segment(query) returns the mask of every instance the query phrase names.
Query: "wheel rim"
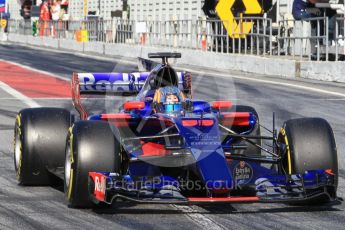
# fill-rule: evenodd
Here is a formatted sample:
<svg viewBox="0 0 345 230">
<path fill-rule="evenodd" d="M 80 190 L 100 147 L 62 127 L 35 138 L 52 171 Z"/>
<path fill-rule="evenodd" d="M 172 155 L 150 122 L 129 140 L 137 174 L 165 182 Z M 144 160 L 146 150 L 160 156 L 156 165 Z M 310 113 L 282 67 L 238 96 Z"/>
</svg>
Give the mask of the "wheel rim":
<svg viewBox="0 0 345 230">
<path fill-rule="evenodd" d="M 22 153 L 21 148 L 22 142 L 21 144 L 20 134 L 17 130 L 16 132 L 15 139 L 15 165 L 16 171 L 18 170 L 20 165 L 21 159 L 21 155 Z"/>
<path fill-rule="evenodd" d="M 70 143 L 68 143 L 66 149 L 65 166 L 65 182 L 68 189 L 70 185 L 71 163 L 71 152 Z"/>
</svg>

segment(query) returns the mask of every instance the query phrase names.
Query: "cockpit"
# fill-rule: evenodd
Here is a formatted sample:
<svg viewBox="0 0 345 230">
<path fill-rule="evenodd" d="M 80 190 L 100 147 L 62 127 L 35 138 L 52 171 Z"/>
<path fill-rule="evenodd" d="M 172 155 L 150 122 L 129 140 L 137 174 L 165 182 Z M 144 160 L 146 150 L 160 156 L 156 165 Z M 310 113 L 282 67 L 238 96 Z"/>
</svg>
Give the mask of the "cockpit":
<svg viewBox="0 0 345 230">
<path fill-rule="evenodd" d="M 161 88 L 168 87 L 174 87 L 178 88 L 178 77 L 176 72 L 173 68 L 168 65 L 160 65 L 153 69 L 152 71 L 144 85 L 137 99 L 141 101 L 152 101 L 156 91 L 157 90 Z"/>
</svg>

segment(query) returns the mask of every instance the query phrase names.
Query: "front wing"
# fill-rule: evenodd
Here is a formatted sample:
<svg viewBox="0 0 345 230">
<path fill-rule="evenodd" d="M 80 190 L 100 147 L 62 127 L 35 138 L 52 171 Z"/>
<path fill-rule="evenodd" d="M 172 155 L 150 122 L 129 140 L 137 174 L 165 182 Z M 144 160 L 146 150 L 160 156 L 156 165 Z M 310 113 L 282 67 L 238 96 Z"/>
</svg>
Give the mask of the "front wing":
<svg viewBox="0 0 345 230">
<path fill-rule="evenodd" d="M 276 175 L 263 177 L 256 180 L 256 196 L 231 196 L 231 189 L 227 196 L 217 197 L 186 197 L 181 194 L 179 182 L 173 178 L 164 176 L 158 177 L 151 177 L 131 178 L 129 175 L 121 176 L 115 173 L 103 172 L 89 172 L 89 192 L 91 200 L 96 204 L 103 203 L 110 204 L 118 200 L 125 200 L 138 203 L 188 204 L 195 203 L 244 203 L 261 202 L 280 203 L 278 202 L 294 203 L 305 202 L 323 197 L 331 200 L 335 199 L 334 195 L 329 193 L 330 188 L 334 187 L 334 176 L 325 170 L 308 171 L 304 174 L 286 175 L 288 176 Z"/>
</svg>

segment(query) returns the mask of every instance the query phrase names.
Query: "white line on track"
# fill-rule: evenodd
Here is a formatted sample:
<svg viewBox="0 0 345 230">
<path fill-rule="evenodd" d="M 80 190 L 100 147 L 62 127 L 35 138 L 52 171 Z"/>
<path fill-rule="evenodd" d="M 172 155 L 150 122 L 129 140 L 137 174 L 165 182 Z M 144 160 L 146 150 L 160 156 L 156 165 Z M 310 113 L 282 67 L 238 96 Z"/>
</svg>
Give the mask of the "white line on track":
<svg viewBox="0 0 345 230">
<path fill-rule="evenodd" d="M 8 93 L 15 98 L 16 98 L 24 103 L 28 106 L 32 108 L 36 108 L 41 106 L 40 105 L 32 99 L 26 96 L 12 88 L 6 84 L 0 81 L 0 88 L 3 90 Z"/>
<path fill-rule="evenodd" d="M 186 215 L 194 222 L 198 224 L 202 229 L 215 230 L 219 230 L 226 229 L 225 227 L 216 222 L 209 218 L 205 215 L 198 213 L 199 211 L 193 208 L 193 206 L 179 205 L 170 205 L 172 206 L 176 209 L 181 211 Z"/>
<path fill-rule="evenodd" d="M 197 71 L 190 69 L 184 69 L 184 70 L 200 74 L 209 74 L 213 76 L 216 76 L 224 78 L 233 78 L 238 79 L 251 81 L 275 85 L 286 86 L 292 88 L 294 88 L 306 90 L 314 92 L 326 94 L 334 96 L 345 97 L 345 93 L 334 92 L 317 88 L 311 87 L 295 84 L 283 82 L 279 82 L 278 79 L 275 81 L 272 80 L 256 79 L 248 77 L 242 76 L 233 75 L 229 74 L 229 76 L 226 76 L 226 74 L 215 73 L 211 73 L 202 71 Z"/>
<path fill-rule="evenodd" d="M 205 74 L 219 77 L 224 78 L 232 78 L 251 81 L 270 84 L 275 85 L 285 86 L 287 87 L 301 89 L 310 91 L 320 93 L 326 94 L 334 96 L 343 97 L 345 98 L 345 93 L 333 92 L 334 91 L 325 90 L 313 87 L 306 86 L 295 84 L 283 82 L 279 82 L 279 80 L 285 80 L 283 79 L 278 78 L 274 80 L 267 80 L 248 77 L 229 74 L 223 73 L 215 73 L 211 71 L 199 71 L 194 69 L 184 68 L 182 68 L 186 71 L 187 71 L 198 74 Z M 16 63 L 11 61 L 0 59 L 0 61 L 2 61 L 25 68 L 29 70 L 30 70 L 53 76 L 62 80 L 68 81 L 70 80 L 50 72 L 40 70 L 21 64 Z M 78 55 L 74 53 L 73 54 L 75 55 L 84 57 L 88 57 L 100 60 L 109 60 L 114 61 L 114 59 L 113 58 L 103 57 L 99 57 L 86 54 Z M 116 61 L 119 62 L 129 64 L 134 64 L 132 65 L 138 64 L 138 63 L 134 61 L 117 59 Z"/>
<path fill-rule="evenodd" d="M 199 225 L 201 227 L 205 229 L 214 230 L 218 230 L 225 229 L 225 228 L 206 216 L 201 214 L 195 209 L 191 206 L 182 206 L 172 205 L 174 208 L 181 211 L 195 223 Z M 26 104 L 30 107 L 32 108 L 36 107 L 40 107 L 40 105 L 36 102 L 33 100 L 40 100 L 40 98 L 29 98 L 17 91 L 12 88 L 6 84 L 2 82 L 0 82 L 0 88 L 2 89 L 14 97 L 12 100 L 18 99 Z M 67 79 L 59 77 L 55 75 L 48 72 L 37 70 L 36 69 L 19 64 L 12 62 L 4 61 L 5 62 L 21 67 L 34 71 L 43 73 L 63 80 L 67 80 Z M 11 98 L 1 98 L 0 100 L 5 100 Z M 47 100 L 50 99 L 50 100 L 55 98 L 44 98 Z M 60 100 L 62 98 L 56 98 L 56 99 Z M 0 61 L 3 61 L 3 60 L 0 59 Z"/>
<path fill-rule="evenodd" d="M 251 81 L 269 84 L 283 86 L 305 90 L 320 93 L 326 94 L 334 96 L 345 97 L 345 93 L 334 92 L 317 88 L 294 84 L 290 83 L 282 82 L 278 82 L 279 78 L 275 81 L 271 80 L 257 79 L 252 78 L 243 76 L 239 76 L 228 74 L 213 73 L 212 71 L 197 71 L 192 69 L 188 69 L 184 68 L 184 70 L 199 74 L 206 74 L 223 78 L 232 78 Z M 206 229 L 217 230 L 222 229 L 226 228 L 205 215 L 198 213 L 198 210 L 192 206 L 178 205 L 170 205 L 174 208 L 181 211 L 193 221 L 201 227 Z M 30 107 L 39 107 L 40 105 L 33 100 L 34 99 L 29 98 L 1 82 L 0 83 L 0 87 L 14 97 L 22 101 Z M 6 62 L 26 69 L 45 74 L 55 77 L 62 80 L 68 81 L 70 80 L 49 72 L 40 70 L 21 64 L 13 62 L 0 59 L 0 61 Z M 116 60 L 123 63 L 134 64 L 136 63 L 134 62 L 122 60 Z M 59 100 L 66 100 L 66 98 L 55 98 Z M 54 98 L 44 98 L 47 100 L 54 100 Z M 343 99 L 327 99 L 330 100 L 345 100 Z M 35 98 L 35 100 L 42 100 L 39 98 Z M 88 55 L 84 54 L 81 56 L 90 56 Z M 3 98 L 0 100 L 4 100 L 7 98 Z M 109 58 L 103 58 L 104 60 Z M 94 56 L 91 57 L 95 58 Z M 111 58 L 108 59 L 112 60 Z"/>
</svg>

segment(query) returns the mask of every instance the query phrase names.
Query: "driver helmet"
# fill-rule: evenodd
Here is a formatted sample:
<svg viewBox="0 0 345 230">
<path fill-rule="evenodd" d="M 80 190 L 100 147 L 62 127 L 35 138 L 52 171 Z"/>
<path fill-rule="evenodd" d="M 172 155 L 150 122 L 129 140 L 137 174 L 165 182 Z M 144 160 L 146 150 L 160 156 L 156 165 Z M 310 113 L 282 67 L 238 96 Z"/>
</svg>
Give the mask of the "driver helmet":
<svg viewBox="0 0 345 230">
<path fill-rule="evenodd" d="M 179 102 L 179 98 L 176 94 L 170 93 L 172 94 L 167 94 L 166 99 L 166 103 L 172 103 Z"/>
<path fill-rule="evenodd" d="M 165 114 L 166 113 L 173 113 L 180 112 L 182 107 L 182 103 L 185 99 L 185 97 L 182 92 L 177 88 L 179 87 L 170 86 L 166 86 L 168 87 L 163 87 L 157 90 L 154 97 L 154 101 L 159 104 L 163 105 Z"/>
<path fill-rule="evenodd" d="M 178 95 L 171 93 L 166 95 L 165 102 L 163 103 L 165 112 L 168 113 L 173 113 L 180 112 L 181 110 L 181 103 L 179 98 Z"/>
</svg>

